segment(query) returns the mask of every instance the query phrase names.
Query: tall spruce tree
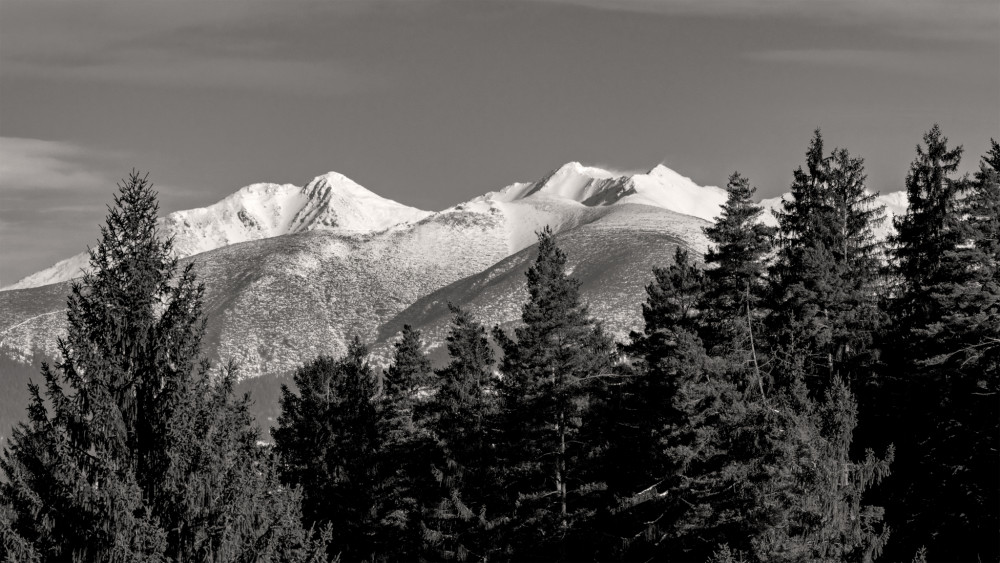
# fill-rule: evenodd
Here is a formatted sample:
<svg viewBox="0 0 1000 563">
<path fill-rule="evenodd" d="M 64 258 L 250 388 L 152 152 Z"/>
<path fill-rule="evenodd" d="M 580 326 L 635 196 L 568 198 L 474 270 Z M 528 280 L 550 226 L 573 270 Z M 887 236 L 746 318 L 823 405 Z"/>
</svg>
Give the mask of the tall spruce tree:
<svg viewBox="0 0 1000 563">
<path fill-rule="evenodd" d="M 466 310 L 450 304 L 453 320 L 447 338 L 447 346 L 451 360 L 447 366 L 437 371 L 440 382 L 436 393 L 429 406 L 430 424 L 434 429 L 439 453 L 433 467 L 437 494 L 428 508 L 429 515 L 425 537 L 428 543 L 428 557 L 433 560 L 488 560 L 496 547 L 492 531 L 502 515 L 496 513 L 498 506 L 495 484 L 495 435 L 493 424 L 497 411 L 496 384 L 494 372 L 495 358 L 484 327 Z"/>
<path fill-rule="evenodd" d="M 878 306 L 878 287 L 882 271 L 881 246 L 873 231 L 885 218 L 884 207 L 875 203 L 876 194 L 866 191 L 863 160 L 852 156 L 844 149 L 835 149 L 829 156 L 824 153 L 822 136 L 817 129 L 806 153 L 806 168 L 795 170 L 790 199 L 783 202 L 783 211 L 777 213 L 780 229 L 779 252 L 771 273 L 772 288 L 770 325 L 778 353 L 788 354 L 790 350 L 806 355 L 806 381 L 811 390 L 822 391 L 837 376 L 844 378 L 855 391 L 870 383 L 872 364 L 877 354 L 872 343 L 885 322 Z"/>
<path fill-rule="evenodd" d="M 203 328 L 202 294 L 190 265 L 178 275 L 170 241 L 158 237 L 156 195 L 146 177 L 134 172 L 120 184 L 97 247 L 90 251 L 90 271 L 73 286 L 68 302 L 67 336 L 58 341 L 62 359 L 53 366 L 43 364 L 44 388 L 32 384 L 28 420 L 17 428 L 1 463 L 6 477 L 0 488 L 6 518 L 3 527 L 8 538 L 21 538 L 3 544 L 8 556 L 16 553 L 44 561 L 166 561 L 208 557 L 220 562 L 249 558 L 303 560 L 311 546 L 297 516 L 298 497 L 269 478 L 267 454 L 259 449 L 245 403 L 233 399 L 231 374 L 217 384 L 209 380 L 207 365 L 198 361 Z M 254 504 L 265 496 L 271 498 L 268 504 Z"/>
<path fill-rule="evenodd" d="M 384 500 L 387 469 L 384 465 L 386 414 L 377 394 L 377 379 L 368 361 L 368 349 L 356 336 L 342 359 L 321 356 L 299 368 L 294 376 L 297 393 L 287 386 L 282 385 L 281 412 L 277 427 L 272 430 L 276 450 L 282 459 L 281 478 L 285 483 L 300 486 L 303 492 L 303 513 L 306 524 L 313 526 L 329 525 L 332 530 L 331 555 L 350 561 L 360 560 L 371 561 L 386 560 L 397 546 L 382 536 L 387 508 Z"/>
<path fill-rule="evenodd" d="M 997 397 L 1000 390 L 997 373 L 1000 368 L 1000 290 L 997 283 L 996 211 L 998 204 L 995 170 L 998 151 L 994 142 L 974 180 L 955 177 L 962 153 L 961 147 L 950 148 L 937 125 L 925 135 L 906 181 L 910 208 L 897 222 L 896 255 L 902 289 L 896 302 L 897 365 L 906 367 L 893 380 L 893 398 L 906 406 L 896 417 L 896 427 L 907 436 L 903 451 L 908 472 L 896 481 L 894 505 L 905 525 L 901 548 L 909 552 L 925 544 L 930 558 L 993 559 L 1000 557 L 998 506 L 998 463 L 996 452 L 1000 445 Z"/>
<path fill-rule="evenodd" d="M 949 148 L 947 139 L 936 124 L 923 137 L 924 146 L 917 145 L 917 156 L 911 165 L 906 181 L 908 207 L 906 213 L 894 221 L 896 233 L 893 238 L 896 266 L 904 285 L 896 304 L 898 317 L 910 323 L 924 323 L 941 315 L 942 311 L 933 296 L 935 285 L 942 282 L 955 273 L 955 251 L 963 241 L 960 208 L 960 195 L 967 184 L 955 176 L 964 150 L 961 146 Z"/>
<path fill-rule="evenodd" d="M 733 344 L 737 349 L 723 352 L 741 351 L 748 363 L 755 361 L 755 346 L 753 340 L 753 331 L 761 329 L 762 307 L 766 292 L 767 261 L 773 248 L 776 229 L 759 222 L 764 208 L 753 203 L 752 199 L 756 189 L 750 186 L 748 179 L 735 172 L 730 177 L 727 186 L 727 201 L 722 208 L 722 212 L 713 225 L 703 229 L 712 245 L 705 256 L 706 272 L 706 288 L 699 308 L 703 311 L 701 334 L 710 350 L 723 343 Z"/>
<path fill-rule="evenodd" d="M 415 401 L 417 392 L 432 382 L 433 374 L 431 363 L 423 352 L 420 331 L 413 329 L 410 325 L 406 324 L 401 332 L 400 339 L 393 345 L 394 355 L 392 364 L 384 375 L 384 393 L 390 400 L 409 405 Z"/>
<path fill-rule="evenodd" d="M 583 523 L 597 510 L 600 484 L 591 482 L 590 459 L 598 444 L 589 436 L 598 431 L 590 417 L 592 401 L 602 398 L 604 377 L 611 365 L 613 353 L 612 343 L 595 320 L 591 318 L 579 292 L 580 282 L 567 274 L 566 256 L 557 246 L 552 231 L 547 227 L 538 234 L 538 257 L 527 273 L 529 298 L 522 308 L 522 325 L 515 329 L 515 339 L 511 339 L 498 329 L 494 332 L 505 354 L 500 370 L 503 375 L 500 391 L 502 399 L 503 448 L 501 461 L 508 473 L 503 486 L 514 509 L 512 545 L 516 559 L 571 559 L 579 557 L 573 550 L 579 548 L 585 553 L 591 538 L 580 533 Z"/>
<path fill-rule="evenodd" d="M 763 520 L 772 522 L 757 533 L 751 551 L 757 558 L 776 560 L 869 560 L 880 555 L 889 533 L 881 523 L 881 509 L 865 506 L 861 495 L 887 475 L 895 453 L 891 446 L 882 460 L 866 449 L 862 463 L 851 460 L 853 436 L 858 420 L 856 396 L 873 385 L 879 353 L 876 340 L 885 322 L 879 303 L 883 250 L 873 231 L 884 219 L 884 207 L 875 204 L 875 194 L 866 191 L 863 161 L 840 148 L 825 154 L 822 136 L 817 129 L 806 153 L 806 167 L 795 170 L 791 193 L 778 215 L 780 239 L 776 261 L 771 270 L 768 329 L 771 388 L 764 409 L 756 408 L 756 421 L 746 425 L 773 437 L 762 459 L 772 459 L 769 465 L 750 464 L 752 470 L 768 476 L 763 482 L 775 483 L 783 493 L 768 501 L 767 488 L 757 489 L 755 494 L 772 513 Z"/>
<path fill-rule="evenodd" d="M 399 339 L 393 346 L 393 362 L 383 374 L 382 394 L 377 398 L 382 412 L 381 432 L 384 437 L 380 454 L 385 473 L 383 500 L 386 512 L 381 523 L 381 535 L 392 537 L 392 557 L 411 559 L 417 557 L 423 545 L 426 526 L 423 520 L 422 508 L 433 498 L 433 482 L 428 472 L 436 450 L 432 433 L 428 424 L 428 399 L 434 379 L 431 363 L 423 352 L 420 332 L 405 324 Z"/>
<path fill-rule="evenodd" d="M 699 324 L 699 313 L 696 306 L 704 290 L 703 271 L 692 263 L 689 252 L 678 247 L 675 251 L 673 264 L 668 267 L 656 267 L 653 271 L 654 279 L 646 288 L 647 300 L 642 306 L 643 332 L 631 332 L 629 343 L 620 347 L 624 361 L 616 368 L 624 376 L 612 389 L 607 413 L 601 413 L 623 439 L 611 440 L 605 462 L 609 491 L 619 499 L 630 497 L 637 491 L 648 487 L 648 475 L 658 473 L 649 460 L 649 456 L 655 456 L 659 417 L 668 415 L 661 386 L 673 383 L 665 378 L 652 376 L 652 371 L 670 356 L 680 333 L 693 334 Z"/>
<path fill-rule="evenodd" d="M 654 281 L 647 286 L 647 302 L 643 305 L 644 331 L 631 334 L 631 343 L 623 349 L 631 367 L 628 379 L 616 388 L 617 397 L 607 415 L 617 434 L 606 452 L 607 482 L 616 501 L 605 528 L 612 541 L 605 557 L 628 560 L 670 559 L 703 560 L 711 553 L 714 542 L 703 543 L 705 538 L 717 538 L 719 527 L 705 518 L 712 486 L 708 483 L 718 462 L 721 422 L 718 418 L 736 412 L 725 405 L 730 386 L 718 376 L 718 363 L 711 360 L 697 334 L 701 312 L 695 307 L 703 300 L 705 275 L 691 260 L 688 252 L 678 247 L 670 267 L 654 269 Z"/>
</svg>

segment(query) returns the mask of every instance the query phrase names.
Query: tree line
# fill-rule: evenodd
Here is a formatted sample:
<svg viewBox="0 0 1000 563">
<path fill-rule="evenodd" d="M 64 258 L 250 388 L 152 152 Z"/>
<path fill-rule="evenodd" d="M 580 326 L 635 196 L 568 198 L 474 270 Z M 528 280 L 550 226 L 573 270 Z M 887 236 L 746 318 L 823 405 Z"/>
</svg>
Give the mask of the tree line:
<svg viewBox="0 0 1000 563">
<path fill-rule="evenodd" d="M 435 370 L 424 354 L 420 331 L 404 326 L 387 370 L 372 367 L 365 343 L 355 337 L 342 357 L 321 356 L 303 364 L 283 391 L 273 446 L 264 445 L 248 413 L 249 397 L 234 397 L 235 365 L 213 370 L 201 357 L 203 287 L 170 256 L 170 243 L 156 239 L 156 194 L 137 172 L 123 182 L 91 258 L 92 271 L 74 285 L 68 303 L 69 335 L 60 341 L 61 361 L 42 367 L 42 385 L 32 385 L 28 419 L 17 427 L 1 461 L 0 528 L 7 561 L 691 561 L 723 563 L 788 561 L 983 561 L 1000 559 L 1000 146 L 993 140 L 975 175 L 958 176 L 962 147 L 951 147 L 937 126 L 925 134 L 905 181 L 909 206 L 887 242 L 875 235 L 887 215 L 867 186 L 863 160 L 844 149 L 827 150 L 817 130 L 773 228 L 764 224 L 749 180 L 734 172 L 720 217 L 705 230 L 711 249 L 701 258 L 678 246 L 671 264 L 654 270 L 642 311 L 643 328 L 617 344 L 590 315 L 552 230 L 541 230 L 518 326 L 510 330 L 484 326 L 471 311 L 452 306 L 447 365 Z"/>
</svg>

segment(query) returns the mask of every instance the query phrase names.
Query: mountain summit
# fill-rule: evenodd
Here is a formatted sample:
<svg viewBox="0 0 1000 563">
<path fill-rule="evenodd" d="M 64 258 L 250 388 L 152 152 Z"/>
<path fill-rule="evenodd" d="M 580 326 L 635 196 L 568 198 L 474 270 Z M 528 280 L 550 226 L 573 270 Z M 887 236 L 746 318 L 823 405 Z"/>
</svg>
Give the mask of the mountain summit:
<svg viewBox="0 0 1000 563">
<path fill-rule="evenodd" d="M 570 162 L 554 170 L 538 182 L 514 184 L 500 191 L 487 194 L 482 199 L 506 202 L 535 199 L 551 199 L 576 202 L 591 207 L 631 203 L 649 205 L 708 220 L 713 220 L 726 198 L 726 191 L 715 186 L 701 186 L 661 164 L 645 173 L 623 174 L 596 167 L 582 165 L 578 162 Z"/>
</svg>

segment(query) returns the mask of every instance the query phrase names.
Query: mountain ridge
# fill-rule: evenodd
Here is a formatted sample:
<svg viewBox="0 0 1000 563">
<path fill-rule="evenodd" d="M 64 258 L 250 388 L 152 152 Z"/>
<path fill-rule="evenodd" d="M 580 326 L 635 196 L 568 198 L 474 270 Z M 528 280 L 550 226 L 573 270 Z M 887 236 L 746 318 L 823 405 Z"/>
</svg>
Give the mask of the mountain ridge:
<svg viewBox="0 0 1000 563">
<path fill-rule="evenodd" d="M 526 234 L 525 224 L 538 224 L 538 220 L 527 218 L 516 210 L 526 202 L 535 209 L 576 203 L 589 208 L 628 203 L 644 204 L 712 221 L 727 198 L 725 190 L 714 186 L 702 186 L 660 163 L 645 173 L 621 173 L 572 161 L 550 171 L 536 182 L 518 182 L 437 212 L 420 210 L 377 195 L 344 175 L 333 171 L 316 177 L 301 187 L 292 184 L 256 183 L 244 187 L 215 203 L 204 207 L 172 212 L 160 220 L 164 236 L 173 236 L 176 257 L 185 258 L 233 244 L 319 229 L 358 233 L 372 233 L 421 222 L 429 217 L 464 211 L 503 213 L 513 221 L 508 238 L 508 250 L 512 254 L 531 244 L 530 228 Z M 52 284 L 79 277 L 88 265 L 89 256 L 84 251 L 2 288 L 0 292 Z M 891 215 L 905 211 L 905 194 L 895 192 L 879 197 Z M 770 211 L 780 208 L 781 197 L 762 199 L 761 204 Z M 573 212 L 556 212 L 573 223 Z M 777 224 L 769 213 L 764 222 Z M 886 235 L 891 227 L 890 221 L 880 234 Z"/>
</svg>

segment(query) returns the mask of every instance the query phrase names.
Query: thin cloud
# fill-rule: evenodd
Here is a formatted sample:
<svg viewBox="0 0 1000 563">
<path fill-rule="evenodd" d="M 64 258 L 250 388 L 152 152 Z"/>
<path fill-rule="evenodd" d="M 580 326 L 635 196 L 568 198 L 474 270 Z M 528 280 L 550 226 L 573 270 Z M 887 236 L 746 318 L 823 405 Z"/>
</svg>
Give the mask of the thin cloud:
<svg viewBox="0 0 1000 563">
<path fill-rule="evenodd" d="M 104 154 L 69 143 L 53 141 L 12 137 L 0 137 L 0 191 L 4 192 L 28 190 L 72 190 L 76 191 L 107 187 L 110 179 L 93 168 L 92 161 L 106 158 Z"/>
<path fill-rule="evenodd" d="M 297 93 L 304 95 L 348 95 L 375 89 L 386 83 L 385 79 L 374 74 L 354 70 L 334 62 L 274 61 L 218 57 L 210 59 L 185 60 L 181 59 L 156 60 L 136 57 L 128 60 L 116 60 L 65 68 L 60 71 L 63 76 L 85 81 L 101 81 L 163 87 L 191 87 L 245 89 L 260 92 Z M 17 63 L 6 66 L 7 73 L 25 76 L 51 77 L 51 70 L 38 64 Z"/>
<path fill-rule="evenodd" d="M 107 213 L 106 204 L 111 202 L 122 174 L 128 171 L 123 162 L 131 157 L 124 153 L 86 148 L 73 143 L 48 140 L 0 136 L 0 278 L 0 286 L 13 282 L 43 267 L 80 252 L 99 235 L 99 226 Z M 180 188 L 154 184 L 154 189 L 163 193 L 184 193 Z"/>
<path fill-rule="evenodd" d="M 754 62 L 800 65 L 848 67 L 873 70 L 883 72 L 930 74 L 948 70 L 948 61 L 940 54 L 919 54 L 914 52 L 859 49 L 806 49 L 770 50 L 746 53 L 743 57 Z"/>
<path fill-rule="evenodd" d="M 162 87 L 219 88 L 307 95 L 340 96 L 379 89 L 391 81 L 371 68 L 354 67 L 336 53 L 324 51 L 322 37 L 315 34 L 324 19 L 350 13 L 353 2 L 329 14 L 323 3 L 298 3 L 290 14 L 266 3 L 218 2 L 192 2 L 134 3 L 92 0 L 71 4 L 41 0 L 26 2 L 11 1 L 5 8 L 0 37 L 4 61 L 0 70 L 4 75 L 55 78 Z"/>
<path fill-rule="evenodd" d="M 97 231 L 96 225 L 105 210 L 94 207 L 94 198 L 100 196 L 102 200 L 113 194 L 114 180 L 102 171 L 102 166 L 115 159 L 115 154 L 85 148 L 71 143 L 47 140 L 10 137 L 0 137 L 0 257 L 2 284 L 11 283 L 37 269 L 38 262 L 51 263 L 80 251 L 84 245 L 80 242 L 93 240 Z"/>
<path fill-rule="evenodd" d="M 996 42 L 1000 28 L 1000 18 L 995 0 L 742 0 L 526 0 L 537 2 L 570 4 L 605 10 L 694 15 L 717 17 L 765 18 L 776 17 L 798 18 L 849 26 L 878 26 L 891 33 L 957 41 L 967 40 Z"/>
</svg>

